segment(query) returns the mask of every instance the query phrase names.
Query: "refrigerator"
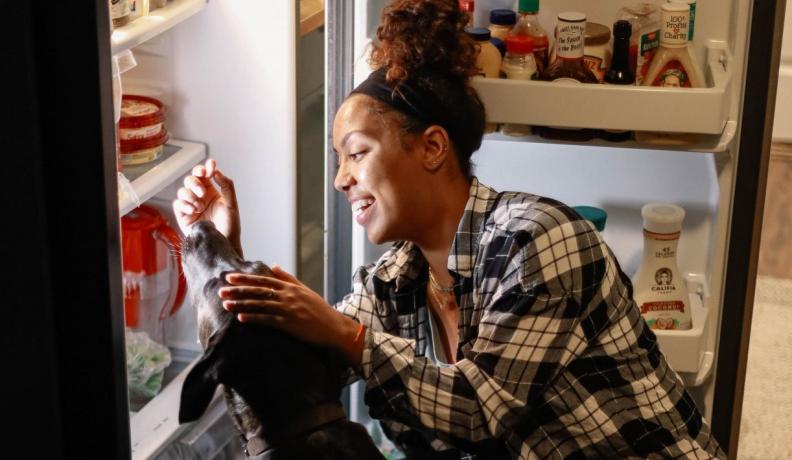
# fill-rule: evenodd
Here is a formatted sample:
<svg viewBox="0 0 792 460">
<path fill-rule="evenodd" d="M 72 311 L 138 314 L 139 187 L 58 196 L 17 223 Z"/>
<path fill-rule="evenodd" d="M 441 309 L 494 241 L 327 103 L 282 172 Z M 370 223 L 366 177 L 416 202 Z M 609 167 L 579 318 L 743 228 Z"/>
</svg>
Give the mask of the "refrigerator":
<svg viewBox="0 0 792 460">
<path fill-rule="evenodd" d="M 5 413 L 10 414 L 3 452 L 20 453 L 12 458 L 233 458 L 242 455 L 239 441 L 219 399 L 197 423 L 180 425 L 176 422 L 180 379 L 199 353 L 190 306 L 185 304 L 165 325 L 172 362 L 160 394 L 133 415 L 128 402 L 120 218 L 141 202 L 167 207 L 181 179 L 193 165 L 210 156 L 234 179 L 243 219 L 245 257 L 279 264 L 311 282 L 332 304 L 350 291 L 352 269 L 375 260 L 386 248 L 371 245 L 353 221 L 347 201 L 331 187 L 336 164 L 328 135 L 334 113 L 352 87 L 366 76 L 365 50 L 374 35 L 384 0 L 325 0 L 324 25 L 310 40 L 299 39 L 299 2 L 173 0 L 113 32 L 107 1 L 71 3 L 61 9 L 37 2 L 7 4 L 8 26 L 2 32 L 11 120 L 3 129 L 8 187 L 3 195 L 6 275 L 12 325 L 4 336 L 7 353 Z M 676 202 L 687 210 L 678 255 L 689 286 L 695 317 L 692 331 L 657 334 L 670 363 L 681 375 L 724 449 L 735 456 L 739 426 L 785 4 L 784 0 L 698 0 L 694 47 L 711 87 L 692 90 L 553 85 L 478 79 L 474 81 L 491 121 L 588 128 L 697 132 L 703 141 L 692 147 L 672 150 L 603 142 L 567 143 L 490 134 L 473 158 L 477 177 L 498 190 L 521 190 L 558 199 L 568 204 L 600 206 L 610 215 L 603 236 L 628 274 L 637 268 L 642 248 L 640 207 L 647 202 Z M 157 96 L 167 105 L 172 148 L 163 160 L 128 184 L 118 175 L 115 149 L 114 56 L 131 49 L 137 64 L 119 76 L 123 92 Z M 611 25 L 622 0 L 543 0 L 539 20 L 551 31 L 558 11 L 585 12 L 589 21 Z M 367 415 L 357 386 L 347 392 L 349 417 L 364 423 L 379 441 L 382 435 Z M 485 25 L 489 9 L 515 6 L 515 1 L 476 1 L 475 24 Z M 526 111 L 529 103 L 543 110 Z"/>
</svg>

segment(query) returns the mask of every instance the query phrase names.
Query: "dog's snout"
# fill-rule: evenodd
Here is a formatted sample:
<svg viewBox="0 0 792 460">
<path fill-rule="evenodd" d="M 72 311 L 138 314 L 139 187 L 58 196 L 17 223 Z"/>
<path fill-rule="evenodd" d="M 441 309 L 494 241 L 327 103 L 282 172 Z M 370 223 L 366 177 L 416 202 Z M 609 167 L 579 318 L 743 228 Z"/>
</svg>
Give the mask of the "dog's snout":
<svg viewBox="0 0 792 460">
<path fill-rule="evenodd" d="M 209 232 L 215 229 L 214 225 L 211 221 L 205 220 L 201 220 L 191 225 L 190 232 L 192 234 L 204 234 Z"/>
</svg>

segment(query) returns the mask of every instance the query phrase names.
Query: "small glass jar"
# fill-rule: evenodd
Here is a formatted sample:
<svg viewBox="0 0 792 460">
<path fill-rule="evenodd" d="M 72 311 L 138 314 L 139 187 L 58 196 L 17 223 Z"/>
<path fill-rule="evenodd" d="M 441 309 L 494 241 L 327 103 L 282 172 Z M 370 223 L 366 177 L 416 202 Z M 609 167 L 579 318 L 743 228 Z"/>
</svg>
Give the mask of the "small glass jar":
<svg viewBox="0 0 792 460">
<path fill-rule="evenodd" d="M 130 13 L 131 13 L 128 0 L 110 0 L 110 14 L 112 21 L 113 28 L 121 27 L 129 23 L 131 18 Z"/>
<path fill-rule="evenodd" d="M 604 78 L 612 59 L 612 52 L 610 44 L 611 32 L 607 26 L 589 21 L 586 25 L 584 44 L 584 61 L 600 83 L 604 83 Z"/>
<path fill-rule="evenodd" d="M 501 40 L 505 40 L 505 37 L 509 34 L 516 23 L 516 14 L 513 10 L 507 9 L 494 9 L 490 11 L 490 23 L 489 28 L 492 37 Z"/>
</svg>

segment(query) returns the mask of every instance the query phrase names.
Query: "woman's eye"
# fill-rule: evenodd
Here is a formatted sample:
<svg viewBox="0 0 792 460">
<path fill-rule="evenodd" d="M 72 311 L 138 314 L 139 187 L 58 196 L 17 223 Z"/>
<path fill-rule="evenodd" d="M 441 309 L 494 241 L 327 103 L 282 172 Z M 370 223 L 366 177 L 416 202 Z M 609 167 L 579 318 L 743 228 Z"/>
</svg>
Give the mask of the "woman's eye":
<svg viewBox="0 0 792 460">
<path fill-rule="evenodd" d="M 362 152 L 352 153 L 351 153 L 348 155 L 349 157 L 352 161 L 356 161 L 360 160 L 364 154 L 368 152 L 363 151 Z"/>
</svg>

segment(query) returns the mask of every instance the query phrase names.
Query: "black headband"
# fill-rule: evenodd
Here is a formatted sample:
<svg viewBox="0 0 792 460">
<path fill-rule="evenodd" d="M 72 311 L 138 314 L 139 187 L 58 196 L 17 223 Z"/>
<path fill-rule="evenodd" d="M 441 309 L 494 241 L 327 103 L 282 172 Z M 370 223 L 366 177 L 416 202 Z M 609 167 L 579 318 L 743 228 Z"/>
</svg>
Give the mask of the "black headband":
<svg viewBox="0 0 792 460">
<path fill-rule="evenodd" d="M 439 125 L 445 129 L 455 146 L 459 147 L 467 144 L 466 132 L 471 130 L 465 128 L 465 123 L 456 107 L 448 107 L 437 95 L 439 91 L 448 92 L 452 85 L 462 85 L 456 91 L 466 92 L 465 84 L 439 75 L 428 75 L 405 79 L 395 87 L 387 83 L 386 76 L 386 69 L 383 67 L 371 73 L 368 78 L 355 88 L 351 94 L 364 94 L 386 104 L 396 110 L 414 118 L 428 125 Z M 444 84 L 447 88 L 436 88 Z"/>
</svg>

